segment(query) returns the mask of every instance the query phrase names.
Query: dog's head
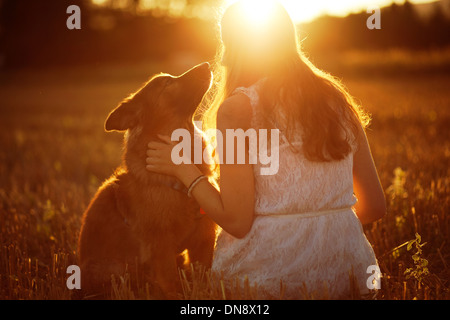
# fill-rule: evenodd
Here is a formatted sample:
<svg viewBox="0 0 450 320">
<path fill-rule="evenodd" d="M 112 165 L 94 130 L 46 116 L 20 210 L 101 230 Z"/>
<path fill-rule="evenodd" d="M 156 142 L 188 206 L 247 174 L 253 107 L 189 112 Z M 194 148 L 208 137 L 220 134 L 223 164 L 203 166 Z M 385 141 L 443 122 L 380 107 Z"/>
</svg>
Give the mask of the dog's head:
<svg viewBox="0 0 450 320">
<path fill-rule="evenodd" d="M 174 130 L 181 128 L 192 129 L 192 116 L 211 84 L 212 74 L 208 63 L 203 63 L 191 69 L 179 76 L 174 76 L 167 74 L 160 74 L 153 77 L 140 89 L 128 98 L 121 102 L 119 106 L 110 113 L 105 123 L 105 131 L 126 131 L 126 148 L 125 161 L 129 170 L 140 171 L 145 167 L 146 150 L 148 142 L 152 140 L 157 140 L 156 135 L 161 134 L 170 136 Z"/>
<path fill-rule="evenodd" d="M 191 69 L 179 76 L 174 76 L 167 74 L 160 74 L 155 76 L 146 83 L 143 87 L 120 103 L 121 104 L 110 113 L 105 123 L 105 131 L 123 131 L 137 129 L 156 132 L 162 134 L 166 134 L 176 129 L 173 125 L 180 125 L 180 119 L 186 120 L 191 117 L 196 108 L 199 104 L 210 85 L 212 77 L 211 71 L 208 63 L 203 63 Z"/>
</svg>

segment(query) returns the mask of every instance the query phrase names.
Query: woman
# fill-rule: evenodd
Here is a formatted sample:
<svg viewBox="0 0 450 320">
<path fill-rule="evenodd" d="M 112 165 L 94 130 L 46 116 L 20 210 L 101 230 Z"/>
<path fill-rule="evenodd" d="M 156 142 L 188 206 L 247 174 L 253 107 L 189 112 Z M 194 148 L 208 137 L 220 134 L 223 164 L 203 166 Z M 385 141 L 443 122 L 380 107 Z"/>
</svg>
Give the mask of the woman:
<svg viewBox="0 0 450 320">
<path fill-rule="evenodd" d="M 174 165 L 170 158 L 173 144 L 168 137 L 161 137 L 162 142 L 149 142 L 147 170 L 175 176 L 189 188 L 191 196 L 195 198 L 201 207 L 222 229 L 216 245 L 212 270 L 228 279 L 247 279 L 257 285 L 259 297 L 295 299 L 311 296 L 317 297 L 344 298 L 349 296 L 351 288 L 349 277 L 350 273 L 362 292 L 368 292 L 369 267 L 377 266 L 376 257 L 360 226 L 379 219 L 386 213 L 385 200 L 364 130 L 368 122 L 368 118 L 336 79 L 315 68 L 302 54 L 299 48 L 295 27 L 286 10 L 274 1 L 264 24 L 255 25 L 246 15 L 245 1 L 238 1 L 226 10 L 221 21 L 221 44 L 217 61 L 215 81 L 200 113 L 204 128 L 215 128 L 223 134 L 223 145 L 227 146 L 226 129 L 280 129 L 280 145 L 271 151 L 279 153 L 279 171 L 272 175 L 261 175 L 262 164 L 239 164 L 221 163 L 217 168 L 219 191 L 206 179 L 202 179 L 200 172 L 194 164 Z"/>
</svg>

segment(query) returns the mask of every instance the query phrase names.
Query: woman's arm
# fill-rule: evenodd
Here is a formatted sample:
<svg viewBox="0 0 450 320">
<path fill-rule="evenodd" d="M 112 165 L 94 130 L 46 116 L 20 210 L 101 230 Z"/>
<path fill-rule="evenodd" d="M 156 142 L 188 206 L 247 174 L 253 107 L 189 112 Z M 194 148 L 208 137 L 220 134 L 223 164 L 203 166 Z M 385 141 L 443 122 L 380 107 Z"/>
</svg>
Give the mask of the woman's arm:
<svg viewBox="0 0 450 320">
<path fill-rule="evenodd" d="M 386 213 L 386 204 L 385 197 L 377 172 L 370 149 L 367 137 L 362 127 L 360 127 L 358 139 L 358 150 L 355 152 L 353 162 L 353 173 L 354 191 L 358 200 L 354 207 L 357 215 L 359 218 L 362 224 L 365 224 L 373 222 L 383 217 Z"/>
<path fill-rule="evenodd" d="M 238 238 L 242 238 L 249 232 L 253 222 L 254 210 L 254 178 L 252 164 L 227 164 L 220 164 L 220 192 L 205 179 L 195 186 L 191 193 L 205 213 L 227 232 Z M 156 142 L 150 142 L 147 161 L 147 169 L 156 172 L 174 175 L 187 187 L 202 173 L 194 164 L 174 165 L 170 158 L 170 154 L 173 144 L 168 144 L 171 139 L 165 138 L 167 144 Z M 226 129 L 248 129 L 250 123 L 251 111 L 248 99 L 245 95 L 239 94 L 229 98 L 220 106 L 217 117 L 217 129 L 223 134 L 223 159 L 226 159 Z"/>
</svg>

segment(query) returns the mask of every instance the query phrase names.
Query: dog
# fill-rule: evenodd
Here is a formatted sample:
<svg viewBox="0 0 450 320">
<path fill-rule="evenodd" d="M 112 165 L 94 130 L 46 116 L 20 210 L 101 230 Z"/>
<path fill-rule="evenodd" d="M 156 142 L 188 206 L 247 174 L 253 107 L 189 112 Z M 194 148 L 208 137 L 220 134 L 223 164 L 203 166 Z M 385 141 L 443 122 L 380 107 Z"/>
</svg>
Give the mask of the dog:
<svg viewBox="0 0 450 320">
<path fill-rule="evenodd" d="M 81 272 L 81 288 L 85 293 L 85 297 L 104 293 L 111 289 L 111 275 L 122 275 L 126 272 L 132 273 L 136 270 L 140 270 L 145 281 L 151 285 L 165 299 L 175 298 L 180 291 L 179 266 L 179 254 L 187 249 L 190 262 L 199 262 L 207 268 L 211 266 L 215 239 L 216 225 L 210 218 L 200 213 L 200 209 L 195 200 L 187 196 L 186 189 L 176 178 L 146 171 L 146 160 L 147 142 L 157 139 L 156 134 L 171 135 L 172 131 L 179 128 L 185 128 L 194 133 L 192 115 L 211 85 L 212 74 L 208 63 L 203 63 L 178 76 L 161 73 L 153 77 L 140 89 L 124 101 L 110 113 L 105 123 L 105 131 L 125 131 L 124 150 L 122 165 L 115 172 L 99 189 L 83 215 L 78 245 L 78 256 Z M 205 164 L 198 166 L 206 176 L 211 173 L 210 168 Z"/>
</svg>

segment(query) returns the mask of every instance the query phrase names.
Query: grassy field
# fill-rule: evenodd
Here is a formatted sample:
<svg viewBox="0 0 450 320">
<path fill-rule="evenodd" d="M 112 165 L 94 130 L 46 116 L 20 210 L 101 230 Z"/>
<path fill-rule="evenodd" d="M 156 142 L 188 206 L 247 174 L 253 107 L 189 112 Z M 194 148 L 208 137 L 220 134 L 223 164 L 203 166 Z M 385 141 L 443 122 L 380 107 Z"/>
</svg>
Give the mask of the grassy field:
<svg viewBox="0 0 450 320">
<path fill-rule="evenodd" d="M 153 73 L 161 71 L 177 72 L 176 68 L 165 68 L 161 65 L 144 64 L 109 68 L 73 68 L 54 70 L 27 70 L 0 74 L 0 256 L 0 299 L 71 299 L 71 291 L 66 288 L 66 266 L 76 263 L 76 247 L 81 215 L 98 187 L 120 163 L 122 134 L 103 132 L 103 123 L 108 113 L 120 100 L 133 91 Z M 387 198 L 388 215 L 383 219 L 364 228 L 378 258 L 383 276 L 378 299 L 450 299 L 450 171 L 450 73 L 414 73 L 403 75 L 398 74 L 363 76 L 352 73 L 342 74 L 343 81 L 352 93 L 374 117 L 368 133 L 374 157 Z M 218 299 L 223 298 L 220 288 L 211 283 L 207 273 L 198 272 L 196 280 L 184 281 L 185 295 L 181 298 L 199 298 Z M 122 284 L 119 278 L 113 298 L 152 298 L 151 293 L 145 291 L 132 294 L 119 288 Z"/>
</svg>

